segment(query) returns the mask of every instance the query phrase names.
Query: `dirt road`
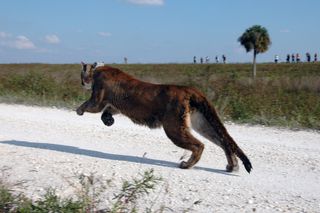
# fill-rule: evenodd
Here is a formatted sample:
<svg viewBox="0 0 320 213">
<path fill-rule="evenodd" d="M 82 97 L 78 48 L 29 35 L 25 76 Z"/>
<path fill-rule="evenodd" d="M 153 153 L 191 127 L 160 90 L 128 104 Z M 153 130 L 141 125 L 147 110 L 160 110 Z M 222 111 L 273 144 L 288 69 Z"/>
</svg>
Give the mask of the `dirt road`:
<svg viewBox="0 0 320 213">
<path fill-rule="evenodd" d="M 67 196 L 73 193 L 75 189 L 72 183 L 76 180 L 78 174 L 93 174 L 99 178 L 112 180 L 107 191 L 103 195 L 106 199 L 105 203 L 111 200 L 112 196 L 119 188 L 124 179 L 129 179 L 153 167 L 156 176 L 161 176 L 163 180 L 154 192 L 140 204 L 141 209 L 152 206 L 153 211 L 165 205 L 168 212 L 320 212 L 320 133 L 312 131 L 293 131 L 281 129 L 230 124 L 226 126 L 232 136 L 248 156 L 253 164 L 253 170 L 251 174 L 247 173 L 241 163 L 240 171 L 236 173 L 228 173 L 224 172 L 226 161 L 223 151 L 218 147 L 202 138 L 205 144 L 205 151 L 199 163 L 192 170 L 182 170 L 177 168 L 179 159 L 183 154 L 183 150 L 173 145 L 165 135 L 162 129 L 153 130 L 140 126 L 135 125 L 129 120 L 121 116 L 115 116 L 115 124 L 110 127 L 104 126 L 100 119 L 100 115 L 86 114 L 81 117 L 72 111 L 50 108 L 31 107 L 27 106 L 0 104 L 0 159 L 1 177 L 12 183 L 22 183 L 14 188 L 35 199 L 49 187 L 56 187 L 58 195 Z"/>
</svg>

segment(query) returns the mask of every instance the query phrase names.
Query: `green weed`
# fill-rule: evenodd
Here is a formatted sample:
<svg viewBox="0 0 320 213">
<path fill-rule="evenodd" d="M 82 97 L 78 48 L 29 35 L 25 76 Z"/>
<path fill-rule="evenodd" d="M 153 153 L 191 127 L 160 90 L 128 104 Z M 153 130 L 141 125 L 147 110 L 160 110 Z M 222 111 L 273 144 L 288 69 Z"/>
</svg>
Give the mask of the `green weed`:
<svg viewBox="0 0 320 213">
<path fill-rule="evenodd" d="M 102 213 L 106 212 L 113 213 L 139 212 L 143 211 L 137 204 L 139 200 L 140 200 L 153 191 L 162 179 L 154 175 L 153 169 L 145 171 L 139 178 L 134 178 L 130 181 L 124 181 L 120 192 L 114 195 L 113 202 L 108 203 L 108 206 L 104 208 L 99 207 L 99 204 L 104 201 L 100 197 L 107 189 L 109 182 L 105 184 L 98 178 L 97 178 L 92 174 L 88 176 L 82 174 L 79 177 L 81 188 L 72 198 L 62 198 L 58 196 L 55 190 L 51 188 L 48 189 L 41 199 L 33 201 L 21 195 L 15 195 L 9 188 L 8 184 L 4 184 L 0 179 L 0 213 L 46 213 L 50 212 L 59 213 L 89 213 L 98 212 Z M 151 208 L 146 208 L 145 212 L 152 212 Z"/>
</svg>

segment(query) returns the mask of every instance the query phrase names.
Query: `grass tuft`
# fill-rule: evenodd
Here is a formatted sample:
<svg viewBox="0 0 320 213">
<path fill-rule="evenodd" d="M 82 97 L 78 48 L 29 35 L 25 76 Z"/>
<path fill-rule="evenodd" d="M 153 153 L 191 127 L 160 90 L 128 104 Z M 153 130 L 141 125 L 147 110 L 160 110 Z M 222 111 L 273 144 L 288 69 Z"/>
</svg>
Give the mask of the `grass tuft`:
<svg viewBox="0 0 320 213">
<path fill-rule="evenodd" d="M 114 195 L 113 202 L 109 202 L 107 207 L 100 207 L 100 204 L 105 200 L 101 199 L 102 195 L 107 189 L 109 182 L 104 185 L 101 180 L 92 174 L 90 176 L 82 174 L 79 177 L 81 188 L 74 196 L 66 198 L 62 198 L 58 196 L 55 189 L 49 188 L 41 199 L 33 201 L 21 194 L 17 195 L 11 191 L 8 183 L 6 183 L 0 179 L 0 213 L 45 213 L 49 212 L 74 213 L 94 213 L 92 212 L 107 213 L 143 212 L 143 211 L 138 205 L 138 201 L 141 201 L 145 196 L 150 194 L 157 186 L 162 179 L 162 178 L 155 176 L 153 169 L 146 171 L 137 178 L 133 178 L 132 180 L 123 182 L 120 192 Z M 146 208 L 145 212 L 152 212 L 151 208 Z M 156 212 L 161 212 L 161 209 Z"/>
</svg>

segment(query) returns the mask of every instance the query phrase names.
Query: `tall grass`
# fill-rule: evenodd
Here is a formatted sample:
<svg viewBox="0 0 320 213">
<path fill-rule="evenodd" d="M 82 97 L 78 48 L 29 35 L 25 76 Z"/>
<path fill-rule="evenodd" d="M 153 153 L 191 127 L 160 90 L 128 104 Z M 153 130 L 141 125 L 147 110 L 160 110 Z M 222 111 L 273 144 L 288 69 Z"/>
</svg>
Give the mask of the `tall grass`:
<svg viewBox="0 0 320 213">
<path fill-rule="evenodd" d="M 251 64 L 205 64 L 201 65 L 187 64 L 146 64 L 112 65 L 125 71 L 142 80 L 157 83 L 175 84 L 193 86 L 204 92 L 216 108 L 223 119 L 238 122 L 269 125 L 277 125 L 291 127 L 320 129 L 320 63 L 300 64 L 258 64 L 257 78 L 254 82 L 251 78 Z M 74 108 L 88 97 L 90 93 L 85 91 L 81 88 L 79 79 L 80 65 L 71 64 L 61 65 L 33 64 L 11 64 L 9 65 L 0 65 L 0 101 L 28 104 L 34 104 Z"/>
<path fill-rule="evenodd" d="M 0 99 L 3 102 L 27 104 L 31 104 L 62 107 L 74 107 L 82 101 L 86 99 L 89 93 L 80 88 L 79 85 L 80 80 L 74 78 L 74 75 L 70 72 L 65 72 L 59 73 L 59 70 L 49 72 L 39 69 L 36 65 L 35 69 L 28 70 L 24 72 L 0 72 Z"/>
</svg>

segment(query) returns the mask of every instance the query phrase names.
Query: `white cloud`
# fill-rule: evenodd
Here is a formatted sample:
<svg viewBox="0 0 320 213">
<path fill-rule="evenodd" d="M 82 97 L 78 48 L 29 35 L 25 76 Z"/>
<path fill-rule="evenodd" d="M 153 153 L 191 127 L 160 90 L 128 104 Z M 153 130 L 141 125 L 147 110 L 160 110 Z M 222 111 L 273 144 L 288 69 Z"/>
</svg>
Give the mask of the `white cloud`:
<svg viewBox="0 0 320 213">
<path fill-rule="evenodd" d="M 290 33 L 290 29 L 281 29 L 280 32 L 283 33 Z"/>
<path fill-rule="evenodd" d="M 37 49 L 35 45 L 30 39 L 23 35 L 20 35 L 15 37 L 8 33 L 4 32 L 0 32 L 0 46 L 22 50 L 25 49 Z"/>
<path fill-rule="evenodd" d="M 10 37 L 10 34 L 9 34 L 5 32 L 0 32 L 0 39 L 5 39 Z"/>
<path fill-rule="evenodd" d="M 13 47 L 17 49 L 35 49 L 36 47 L 32 41 L 25 36 L 21 35 L 19 36 L 17 36 L 15 41 L 13 43 Z"/>
<path fill-rule="evenodd" d="M 8 38 L 12 37 L 8 34 L 4 32 L 0 32 L 0 46 L 10 46 L 10 39 Z"/>
<path fill-rule="evenodd" d="M 160 6 L 164 4 L 164 0 L 126 0 L 130 3 L 144 5 L 151 5 Z"/>
<path fill-rule="evenodd" d="M 99 35 L 103 37 L 108 37 L 112 35 L 110 32 L 98 32 L 98 36 Z"/>
<path fill-rule="evenodd" d="M 51 35 L 46 35 L 45 37 L 45 41 L 50 44 L 56 44 L 60 43 L 60 40 L 58 36 L 53 34 Z"/>
</svg>

